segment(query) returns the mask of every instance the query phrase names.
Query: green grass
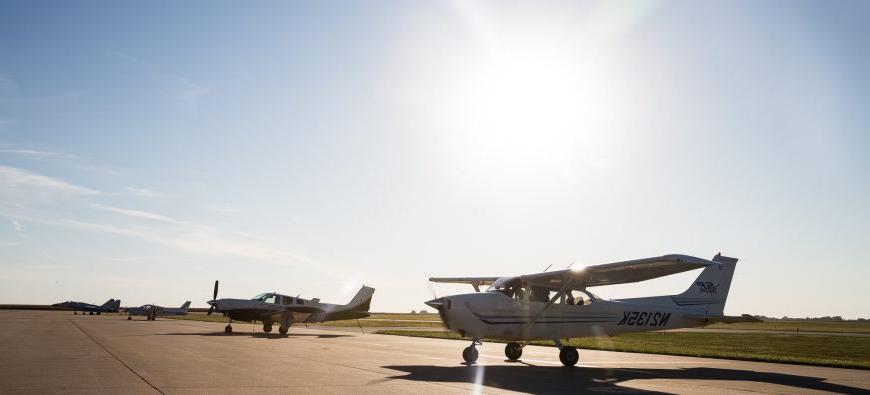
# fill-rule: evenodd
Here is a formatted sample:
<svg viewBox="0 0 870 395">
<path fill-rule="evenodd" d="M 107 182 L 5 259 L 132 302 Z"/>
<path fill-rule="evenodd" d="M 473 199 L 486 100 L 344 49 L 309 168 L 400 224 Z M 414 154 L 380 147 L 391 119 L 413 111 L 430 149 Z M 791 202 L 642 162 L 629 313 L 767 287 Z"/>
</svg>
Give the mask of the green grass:
<svg viewBox="0 0 870 395">
<path fill-rule="evenodd" d="M 807 336 L 787 334 L 720 333 L 678 332 L 650 332 L 620 335 L 611 337 L 596 337 L 573 339 L 564 344 L 586 349 L 674 355 L 813 365 L 824 366 L 870 369 L 870 337 L 860 336 Z M 377 332 L 381 334 L 452 339 L 463 339 L 457 333 L 438 331 L 416 331 L 382 330 Z M 530 344 L 554 346 L 553 341 L 537 341 Z"/>
<path fill-rule="evenodd" d="M 796 332 L 827 332 L 850 333 L 870 333 L 870 322 L 842 321 L 843 322 L 831 321 L 766 321 L 768 322 L 726 324 L 720 323 L 710 325 L 705 328 L 714 329 L 758 330 L 770 330 Z"/>
</svg>

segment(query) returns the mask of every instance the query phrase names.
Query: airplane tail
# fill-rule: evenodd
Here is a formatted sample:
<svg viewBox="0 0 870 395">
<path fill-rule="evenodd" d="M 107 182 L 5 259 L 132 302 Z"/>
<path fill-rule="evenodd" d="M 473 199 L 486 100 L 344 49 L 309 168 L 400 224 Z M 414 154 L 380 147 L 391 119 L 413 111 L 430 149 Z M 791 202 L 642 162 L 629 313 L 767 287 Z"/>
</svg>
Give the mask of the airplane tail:
<svg viewBox="0 0 870 395">
<path fill-rule="evenodd" d="M 351 300 L 346 306 L 351 310 L 355 311 L 364 312 L 369 311 L 370 307 L 371 300 L 376 289 L 367 286 L 363 286 Z"/>
<path fill-rule="evenodd" d="M 180 308 L 185 311 L 187 311 L 191 303 L 191 301 L 186 301 Z"/>
<path fill-rule="evenodd" d="M 117 312 L 120 310 L 121 300 L 116 300 L 114 305 L 113 308 L 114 311 Z"/>
<path fill-rule="evenodd" d="M 717 254 L 712 260 L 715 264 L 704 269 L 690 287 L 685 292 L 670 297 L 677 306 L 704 309 L 706 316 L 722 316 L 736 264 L 739 259 L 724 256 Z"/>
<path fill-rule="evenodd" d="M 110 309 L 114 308 L 115 304 L 115 299 L 111 299 L 107 301 L 102 305 L 99 307 Z"/>
</svg>

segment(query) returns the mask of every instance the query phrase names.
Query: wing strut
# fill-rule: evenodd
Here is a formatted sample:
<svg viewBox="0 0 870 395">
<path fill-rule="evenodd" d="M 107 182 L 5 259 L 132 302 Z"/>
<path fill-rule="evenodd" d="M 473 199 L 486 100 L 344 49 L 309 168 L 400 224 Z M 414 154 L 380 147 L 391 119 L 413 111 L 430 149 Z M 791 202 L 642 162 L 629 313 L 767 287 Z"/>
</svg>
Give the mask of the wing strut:
<svg viewBox="0 0 870 395">
<path fill-rule="evenodd" d="M 557 292 L 548 302 L 544 307 L 540 309 L 533 319 L 528 323 L 525 329 L 528 331 L 536 322 L 542 316 L 545 311 L 549 308 L 570 289 L 573 284 L 570 280 L 571 274 L 570 270 L 567 273 L 566 279 L 562 279 L 564 284 Z"/>
</svg>

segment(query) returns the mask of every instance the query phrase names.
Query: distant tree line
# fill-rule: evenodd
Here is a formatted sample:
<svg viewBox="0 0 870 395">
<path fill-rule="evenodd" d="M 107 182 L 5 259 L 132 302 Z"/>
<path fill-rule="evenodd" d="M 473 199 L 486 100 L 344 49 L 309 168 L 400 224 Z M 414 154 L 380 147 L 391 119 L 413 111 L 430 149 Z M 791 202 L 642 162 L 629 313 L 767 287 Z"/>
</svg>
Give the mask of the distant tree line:
<svg viewBox="0 0 870 395">
<path fill-rule="evenodd" d="M 783 316 L 778 318 L 776 317 L 770 317 L 762 315 L 755 315 L 753 316 L 764 321 L 823 321 L 827 322 L 838 321 L 848 321 L 850 320 L 843 319 L 842 316 L 834 316 L 812 317 L 793 317 Z M 858 318 L 854 321 L 863 322 L 868 321 L 868 318 Z"/>
</svg>

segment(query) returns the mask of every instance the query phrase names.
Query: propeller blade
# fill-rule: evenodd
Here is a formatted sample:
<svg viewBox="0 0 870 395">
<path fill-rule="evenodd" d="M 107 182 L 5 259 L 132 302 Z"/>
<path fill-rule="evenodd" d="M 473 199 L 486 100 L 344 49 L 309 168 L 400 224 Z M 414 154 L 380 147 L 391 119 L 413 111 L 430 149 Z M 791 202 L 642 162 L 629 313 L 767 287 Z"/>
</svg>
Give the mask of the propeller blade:
<svg viewBox="0 0 870 395">
<path fill-rule="evenodd" d="M 213 300 L 215 300 L 217 299 L 219 283 L 217 279 L 215 282 L 213 294 Z"/>
</svg>

